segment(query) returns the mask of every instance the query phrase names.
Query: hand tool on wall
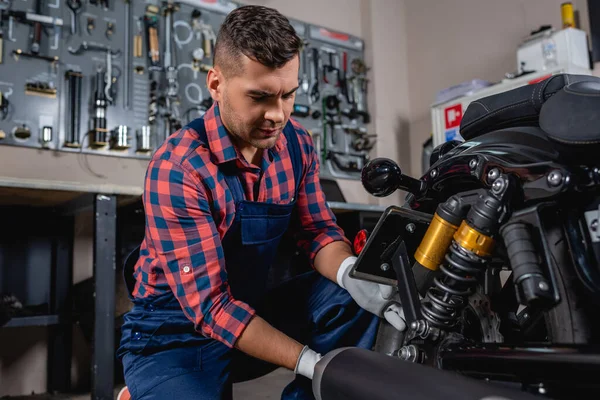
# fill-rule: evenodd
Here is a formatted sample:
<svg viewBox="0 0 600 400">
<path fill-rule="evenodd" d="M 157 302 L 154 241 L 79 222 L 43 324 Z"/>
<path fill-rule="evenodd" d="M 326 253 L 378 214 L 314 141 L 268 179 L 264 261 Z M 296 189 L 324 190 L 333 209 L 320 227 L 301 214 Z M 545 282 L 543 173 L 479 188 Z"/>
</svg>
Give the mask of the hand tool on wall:
<svg viewBox="0 0 600 400">
<path fill-rule="evenodd" d="M 9 100 L 5 97 L 4 93 L 0 91 L 0 120 L 5 120 L 8 115 L 10 104 Z"/>
<path fill-rule="evenodd" d="M 32 40 L 30 48 L 30 52 L 35 55 L 39 54 L 41 43 L 43 25 L 38 21 L 33 23 L 33 31 Z M 42 12 L 42 0 L 35 0 L 35 13 L 41 16 Z"/>
<path fill-rule="evenodd" d="M 302 72 L 302 76 L 299 82 L 299 94 L 307 94 L 309 91 L 310 85 L 308 77 L 309 73 L 308 69 L 307 50 L 308 42 L 304 41 L 302 49 L 300 53 L 300 57 Z"/>
<path fill-rule="evenodd" d="M 143 55 L 143 37 L 142 18 L 137 18 L 136 21 L 137 32 L 134 38 L 133 50 L 133 54 L 135 58 L 141 58 Z"/>
<path fill-rule="evenodd" d="M 65 75 L 67 82 L 68 97 L 67 102 L 67 113 L 68 117 L 67 124 L 67 128 L 65 136 L 64 146 L 71 148 L 78 148 L 81 146 L 80 137 L 80 126 L 81 106 L 82 100 L 81 96 L 83 75 L 79 72 L 68 70 Z"/>
<path fill-rule="evenodd" d="M 111 133 L 110 142 L 110 146 L 111 150 L 125 150 L 131 147 L 129 133 L 129 127 L 126 125 L 120 125 L 114 129 Z"/>
<path fill-rule="evenodd" d="M 340 170 L 345 172 L 349 172 L 353 173 L 360 172 L 368 159 L 368 156 L 361 154 L 348 154 L 340 152 L 329 150 L 327 152 L 326 159 L 331 160 L 334 165 Z M 346 158 L 348 162 L 344 163 L 342 162 L 341 158 Z M 356 159 L 360 160 L 361 163 L 357 162 Z"/>
<path fill-rule="evenodd" d="M 114 50 L 109 46 L 97 43 L 88 43 L 87 41 L 83 41 L 78 48 L 68 47 L 69 54 L 70 53 L 77 56 L 89 51 L 99 51 L 105 53 L 105 71 L 104 78 L 105 76 L 104 89 L 104 100 L 110 105 L 115 104 L 114 96 L 116 92 L 114 85 L 117 81 L 121 73 L 119 69 L 113 66 L 112 59 L 120 56 L 120 50 Z M 129 88 L 125 87 L 126 92 L 125 97 L 129 96 Z M 113 70 L 115 70 L 118 74 L 113 74 Z"/>
<path fill-rule="evenodd" d="M 352 104 L 352 99 L 349 93 L 348 85 L 347 72 L 348 62 L 347 64 L 348 58 L 348 54 L 345 50 L 342 54 L 342 71 L 340 85 L 340 89 L 341 93 L 345 98 L 348 104 Z"/>
<path fill-rule="evenodd" d="M 42 32 L 44 31 L 44 27 L 51 27 L 55 29 L 60 29 L 63 25 L 63 21 L 61 18 L 57 18 L 36 13 L 10 10 L 2 14 L 2 19 L 9 18 L 9 24 L 12 21 L 32 26 L 33 31 L 32 40 L 30 48 L 30 52 L 26 52 L 21 49 L 13 50 L 13 54 L 18 61 L 18 57 L 25 57 L 34 58 L 50 62 L 55 63 L 60 59 L 56 56 L 46 56 L 39 54 L 41 47 Z M 37 0 L 36 6 L 36 10 L 41 10 L 41 0 Z"/>
<path fill-rule="evenodd" d="M 203 41 L 203 46 L 205 57 L 212 58 L 212 51 L 214 47 L 216 40 L 216 35 L 211 25 L 205 22 L 201 18 L 200 23 Z"/>
<path fill-rule="evenodd" d="M 92 34 L 95 29 L 95 18 L 91 17 L 88 17 L 87 19 L 86 30 L 88 34 L 88 35 L 92 35 Z"/>
<path fill-rule="evenodd" d="M 319 82 L 319 73 L 318 75 L 319 67 L 319 52 L 317 48 L 312 48 L 311 51 L 312 58 L 311 79 L 311 84 L 312 84 L 309 98 L 312 103 L 316 103 L 320 99 Z"/>
<path fill-rule="evenodd" d="M 152 151 L 151 138 L 151 126 L 146 125 L 141 127 L 138 131 L 136 136 L 137 142 L 136 152 L 145 153 Z"/>
<path fill-rule="evenodd" d="M 365 124 L 370 122 L 370 114 L 369 114 L 366 102 L 368 80 L 366 77 L 367 68 L 363 60 L 359 58 L 352 59 L 351 68 L 354 74 L 354 76 L 350 79 L 352 80 L 353 98 L 353 102 L 356 113 L 362 117 Z"/>
<path fill-rule="evenodd" d="M 148 56 L 150 64 L 149 70 L 160 70 L 160 45 L 158 31 L 159 33 L 159 24 L 158 15 L 159 11 L 158 7 L 151 5 L 146 7 L 146 12 L 144 16 L 144 20 L 146 27 L 146 32 L 148 47 Z"/>
<path fill-rule="evenodd" d="M 107 102 L 105 89 L 106 73 L 100 69 L 96 73 L 94 103 L 93 129 L 91 133 L 92 137 L 90 140 L 90 147 L 103 147 L 107 145 L 108 141 L 108 135 L 106 115 L 107 107 Z"/>
<path fill-rule="evenodd" d="M 70 11 L 71 17 L 71 35 L 76 35 L 78 32 L 78 16 L 83 10 L 83 0 L 66 0 L 66 4 Z"/>
<path fill-rule="evenodd" d="M 150 85 L 148 111 L 148 123 L 153 126 L 157 121 L 159 109 L 158 105 L 159 75 L 161 70 L 160 61 L 160 45 L 158 33 L 159 33 L 159 21 L 158 16 L 160 9 L 154 5 L 147 5 L 144 17 L 146 32 L 147 54 L 149 63 Z"/>
<path fill-rule="evenodd" d="M 328 64 L 323 63 L 323 81 L 328 84 L 335 86 L 339 86 L 341 81 L 341 77 L 339 65 L 339 59 L 337 51 L 334 50 L 327 47 L 323 47 L 320 49 L 327 54 L 328 60 Z M 331 75 L 336 79 L 335 82 L 331 79 Z"/>
<path fill-rule="evenodd" d="M 179 86 L 177 78 L 176 57 L 173 44 L 173 14 L 178 10 L 177 6 L 170 2 L 165 4 L 163 13 L 164 17 L 165 36 L 164 63 L 163 65 L 167 84 L 164 100 L 165 110 L 163 115 L 165 119 L 165 140 L 175 130 L 179 129 L 181 126 L 179 119 L 179 112 L 178 108 L 179 100 L 178 94 L 179 90 Z"/>
<path fill-rule="evenodd" d="M 53 82 L 37 81 L 30 81 L 26 82 L 25 89 L 25 95 L 33 95 L 52 99 L 56 99 L 57 95 L 57 90 Z"/>
<path fill-rule="evenodd" d="M 195 35 L 195 37 L 196 41 L 200 41 L 202 38 L 202 13 L 200 10 L 196 9 L 191 13 L 192 25 L 192 30 Z"/>
<path fill-rule="evenodd" d="M 39 139 L 42 146 L 42 147 L 47 148 L 49 144 L 53 141 L 53 128 L 50 126 L 43 126 L 41 130 L 40 138 Z"/>
<path fill-rule="evenodd" d="M 107 22 L 106 30 L 105 31 L 105 35 L 108 40 L 112 40 L 112 35 L 113 37 L 114 33 L 115 28 L 114 23 L 110 22 Z M 126 35 L 127 39 L 128 38 L 130 37 Z"/>
<path fill-rule="evenodd" d="M 354 139 L 351 144 L 352 148 L 356 151 L 370 151 L 374 146 L 376 142 L 375 138 L 378 136 L 373 134 L 374 135 L 361 135 Z"/>
<path fill-rule="evenodd" d="M 131 55 L 131 35 L 130 37 L 132 19 L 131 14 L 131 4 L 129 0 L 125 0 L 125 33 L 124 56 L 125 69 L 124 82 L 124 106 L 126 110 L 131 110 L 131 95 L 132 91 L 131 88 L 132 76 L 131 78 L 132 71 L 131 62 L 132 64 Z"/>
</svg>

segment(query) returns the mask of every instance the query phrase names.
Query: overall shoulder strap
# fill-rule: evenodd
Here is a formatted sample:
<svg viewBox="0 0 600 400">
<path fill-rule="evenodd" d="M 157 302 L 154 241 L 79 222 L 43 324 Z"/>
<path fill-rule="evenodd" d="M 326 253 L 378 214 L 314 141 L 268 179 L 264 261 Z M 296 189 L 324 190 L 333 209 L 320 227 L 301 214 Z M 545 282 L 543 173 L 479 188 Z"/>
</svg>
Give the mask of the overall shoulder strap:
<svg viewBox="0 0 600 400">
<path fill-rule="evenodd" d="M 290 157 L 292 164 L 295 182 L 295 190 L 297 194 L 300 183 L 302 175 L 303 168 L 302 157 L 298 135 L 291 121 L 288 121 L 283 131 L 288 143 Z"/>
</svg>

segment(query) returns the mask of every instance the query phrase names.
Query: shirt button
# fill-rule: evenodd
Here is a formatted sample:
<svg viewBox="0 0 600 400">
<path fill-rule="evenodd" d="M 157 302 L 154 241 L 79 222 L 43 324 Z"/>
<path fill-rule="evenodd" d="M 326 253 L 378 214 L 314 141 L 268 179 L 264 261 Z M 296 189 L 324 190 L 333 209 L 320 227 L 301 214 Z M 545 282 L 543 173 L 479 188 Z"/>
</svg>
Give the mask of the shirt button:
<svg viewBox="0 0 600 400">
<path fill-rule="evenodd" d="M 151 312 L 155 311 L 155 309 L 154 305 L 151 304 L 147 306 L 147 310 Z"/>
<path fill-rule="evenodd" d="M 240 211 L 244 209 L 244 204 L 240 204 L 238 207 L 238 208 Z"/>
<path fill-rule="evenodd" d="M 191 270 L 190 266 L 186 265 L 183 268 L 183 272 L 187 274 L 187 272 L 188 274 Z"/>
<path fill-rule="evenodd" d="M 133 337 L 132 339 L 137 341 L 142 339 L 142 334 L 138 331 L 137 331 L 133 333 Z"/>
</svg>

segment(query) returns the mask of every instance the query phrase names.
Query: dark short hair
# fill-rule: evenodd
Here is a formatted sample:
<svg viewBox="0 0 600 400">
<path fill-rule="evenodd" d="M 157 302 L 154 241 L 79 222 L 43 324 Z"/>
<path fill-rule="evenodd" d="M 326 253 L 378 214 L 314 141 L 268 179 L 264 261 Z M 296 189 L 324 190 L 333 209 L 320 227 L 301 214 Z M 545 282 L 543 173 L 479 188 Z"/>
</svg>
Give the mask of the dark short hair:
<svg viewBox="0 0 600 400">
<path fill-rule="evenodd" d="M 225 74 L 235 75 L 241 72 L 239 58 L 243 54 L 269 68 L 280 68 L 297 55 L 302 48 L 303 42 L 297 34 L 287 18 L 274 9 L 262 6 L 248 5 L 236 9 L 229 13 L 219 31 L 214 50 L 214 65 L 220 67 Z"/>
</svg>

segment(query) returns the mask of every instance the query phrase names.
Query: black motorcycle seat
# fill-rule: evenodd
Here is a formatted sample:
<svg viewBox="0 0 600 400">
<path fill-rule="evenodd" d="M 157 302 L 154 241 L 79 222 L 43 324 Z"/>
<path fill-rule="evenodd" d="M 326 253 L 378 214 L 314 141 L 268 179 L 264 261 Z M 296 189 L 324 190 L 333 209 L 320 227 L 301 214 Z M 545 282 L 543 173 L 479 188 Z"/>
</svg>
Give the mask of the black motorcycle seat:
<svg viewBox="0 0 600 400">
<path fill-rule="evenodd" d="M 600 80 L 596 81 L 582 81 L 569 84 L 548 99 L 542 107 L 539 118 L 540 126 L 547 134 L 549 138 L 566 145 L 587 145 L 600 143 Z"/>
<path fill-rule="evenodd" d="M 461 122 L 460 131 L 462 137 L 469 140 L 489 132 L 506 128 L 530 126 L 540 127 L 540 113 L 546 103 L 567 86 L 576 85 L 573 91 L 579 94 L 582 90 L 575 84 L 582 82 L 600 84 L 600 78 L 586 75 L 556 74 L 543 81 L 479 99 L 471 103 L 468 107 Z M 554 120 L 547 117 L 544 122 L 545 129 L 550 129 L 552 133 L 548 132 L 550 138 L 557 140 L 564 144 L 579 144 L 583 139 L 591 143 L 590 136 L 600 140 L 598 135 L 582 135 L 573 134 L 574 130 L 580 129 L 581 124 L 567 123 L 575 118 L 565 118 L 564 112 L 559 112 L 554 118 L 564 117 L 562 123 L 557 125 Z M 574 96 L 561 95 L 563 99 L 556 102 L 552 102 L 553 106 L 549 109 L 548 114 L 555 113 L 567 103 L 572 103 L 572 107 L 576 107 L 584 101 L 573 99 L 585 96 L 580 94 Z M 585 106 L 588 113 L 596 101 L 588 101 Z M 576 115 L 581 115 L 582 111 Z M 589 132 L 588 128 L 585 132 Z"/>
</svg>

